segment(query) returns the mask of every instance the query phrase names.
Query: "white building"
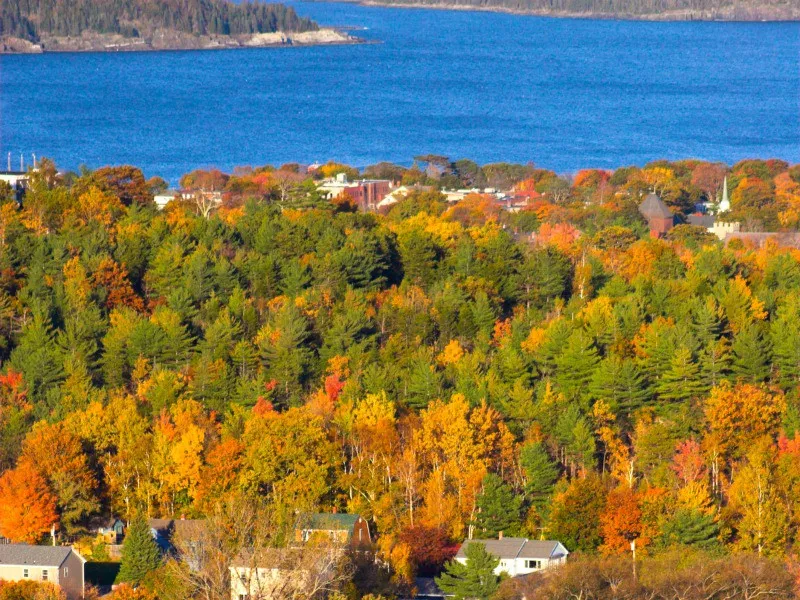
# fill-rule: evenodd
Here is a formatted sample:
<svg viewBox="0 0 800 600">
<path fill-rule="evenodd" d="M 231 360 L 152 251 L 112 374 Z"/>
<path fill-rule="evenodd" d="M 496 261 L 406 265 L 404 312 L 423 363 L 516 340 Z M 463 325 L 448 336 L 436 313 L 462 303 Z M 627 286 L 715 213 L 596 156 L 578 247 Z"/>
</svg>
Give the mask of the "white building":
<svg viewBox="0 0 800 600">
<path fill-rule="evenodd" d="M 0 580 L 15 581 L 31 580 L 42 582 L 50 582 L 61 587 L 69 600 L 77 600 L 84 597 L 84 565 L 86 561 L 72 547 L 58 546 L 39 546 L 20 544 L 1 544 L 0 549 Z"/>
<path fill-rule="evenodd" d="M 461 546 L 455 558 L 459 563 L 466 564 L 466 549 L 469 544 L 476 543 L 484 545 L 489 553 L 500 559 L 500 563 L 494 572 L 498 575 L 504 572 L 513 577 L 540 571 L 565 562 L 569 553 L 567 549 L 558 541 L 530 540 L 526 538 L 505 537 L 499 539 L 481 540 L 466 540 Z"/>
<path fill-rule="evenodd" d="M 471 189 L 457 189 L 455 190 L 443 189 L 442 192 L 445 196 L 446 202 L 451 203 L 456 203 L 464 200 L 467 196 L 474 195 L 487 195 L 492 196 L 496 199 L 502 199 L 506 194 L 493 188 L 477 189 L 479 188 L 473 188 Z"/>
<path fill-rule="evenodd" d="M 356 184 L 349 181 L 347 175 L 344 173 L 340 173 L 334 178 L 330 178 L 326 180 L 320 185 L 318 186 L 318 190 L 324 194 L 326 198 L 331 199 L 338 197 L 345 189 L 352 187 Z"/>
<path fill-rule="evenodd" d="M 175 199 L 180 196 L 180 192 L 173 189 L 169 189 L 154 195 L 154 201 L 156 205 L 160 210 L 164 208 L 169 202 Z"/>
<path fill-rule="evenodd" d="M 27 182 L 29 181 L 29 173 L 22 171 L 0 171 L 0 180 L 8 184 L 13 188 L 27 186 Z"/>
<path fill-rule="evenodd" d="M 701 227 L 705 229 L 710 233 L 716 235 L 720 240 L 724 240 L 729 233 L 738 233 L 740 230 L 740 222 L 727 222 L 717 221 L 715 215 L 708 215 L 692 214 L 687 219 L 688 224 Z"/>
</svg>

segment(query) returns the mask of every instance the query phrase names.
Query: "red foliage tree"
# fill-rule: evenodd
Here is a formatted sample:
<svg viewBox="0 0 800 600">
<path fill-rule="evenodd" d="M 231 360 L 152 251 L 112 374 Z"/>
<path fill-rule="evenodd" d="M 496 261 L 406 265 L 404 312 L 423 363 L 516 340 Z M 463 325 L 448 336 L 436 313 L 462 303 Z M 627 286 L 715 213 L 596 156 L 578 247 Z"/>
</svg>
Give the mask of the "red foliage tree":
<svg viewBox="0 0 800 600">
<path fill-rule="evenodd" d="M 408 546 L 411 551 L 411 557 L 415 564 L 419 575 L 430 575 L 439 572 L 443 564 L 454 557 L 458 549 L 457 545 L 453 545 L 444 528 L 420 526 L 415 526 L 403 530 L 400 535 L 400 541 Z"/>
</svg>

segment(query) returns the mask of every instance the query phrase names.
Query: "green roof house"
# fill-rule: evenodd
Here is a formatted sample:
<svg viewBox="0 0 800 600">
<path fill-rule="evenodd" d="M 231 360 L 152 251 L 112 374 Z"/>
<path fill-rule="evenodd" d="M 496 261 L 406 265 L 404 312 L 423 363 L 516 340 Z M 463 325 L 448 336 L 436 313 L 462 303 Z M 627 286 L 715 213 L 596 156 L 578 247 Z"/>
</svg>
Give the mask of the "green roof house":
<svg viewBox="0 0 800 600">
<path fill-rule="evenodd" d="M 362 548 L 371 544 L 371 538 L 368 523 L 358 514 L 332 513 L 307 513 L 300 516 L 295 526 L 295 542 L 303 544 L 316 540 L 330 540 L 337 543 L 347 544 L 355 548 Z"/>
</svg>

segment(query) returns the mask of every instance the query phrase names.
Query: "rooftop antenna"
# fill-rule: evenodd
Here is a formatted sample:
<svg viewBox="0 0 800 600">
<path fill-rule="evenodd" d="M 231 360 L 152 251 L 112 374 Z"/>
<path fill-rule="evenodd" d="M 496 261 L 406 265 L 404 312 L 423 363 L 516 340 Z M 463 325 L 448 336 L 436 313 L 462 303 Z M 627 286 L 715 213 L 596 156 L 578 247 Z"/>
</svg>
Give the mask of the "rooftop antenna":
<svg viewBox="0 0 800 600">
<path fill-rule="evenodd" d="M 23 172 L 24 170 L 24 159 L 22 151 L 20 154 L 20 172 Z"/>
<path fill-rule="evenodd" d="M 11 169 L 11 152 L 8 152 L 7 161 L 7 169 L 10 173 Z"/>
</svg>

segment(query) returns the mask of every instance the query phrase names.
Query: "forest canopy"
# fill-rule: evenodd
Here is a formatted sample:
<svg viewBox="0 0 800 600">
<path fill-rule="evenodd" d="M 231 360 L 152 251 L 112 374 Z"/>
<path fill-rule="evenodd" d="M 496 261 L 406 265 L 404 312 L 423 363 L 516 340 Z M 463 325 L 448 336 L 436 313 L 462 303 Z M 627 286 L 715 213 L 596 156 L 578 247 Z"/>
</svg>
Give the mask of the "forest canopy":
<svg viewBox="0 0 800 600">
<path fill-rule="evenodd" d="M 373 166 L 417 187 L 384 214 L 359 212 L 347 199 L 319 196 L 314 179 L 297 165 L 192 172 L 182 180 L 187 192 L 212 189 L 223 201 L 211 208 L 189 194 L 158 209 L 152 199 L 165 184 L 130 166 L 60 174 L 50 161 L 43 161 L 20 204 L 11 189 L 0 190 L 0 502 L 0 534 L 17 541 L 41 541 L 54 525 L 62 539 L 80 539 L 98 515 L 206 518 L 219 503 L 244 496 L 268 503 L 276 521 L 291 525 L 298 511 L 356 512 L 368 521 L 388 585 L 409 584 L 418 573 L 437 573 L 464 539 L 515 535 L 558 539 L 572 552 L 630 560 L 633 540 L 640 560 L 676 550 L 723 557 L 752 552 L 784 571 L 796 565 L 800 541 L 800 251 L 773 242 L 721 241 L 702 228 L 680 224 L 662 239 L 652 238 L 637 206 L 654 188 L 679 221 L 703 201 L 716 202 L 727 180 L 731 204 L 727 217 L 766 230 L 796 231 L 800 225 L 800 168 L 779 160 L 744 160 L 732 166 L 689 160 L 605 170 L 588 169 L 566 177 L 532 166 L 443 161 L 441 180 L 508 183 L 531 200 L 518 214 L 505 211 L 489 195 L 473 194 L 451 204 L 419 167 Z M 318 177 L 354 169 L 331 162 L 320 168 Z"/>
<path fill-rule="evenodd" d="M 200 35 L 233 35 L 277 32 L 297 32 L 317 30 L 318 26 L 309 19 L 299 17 L 293 9 L 282 4 L 268 4 L 260 1 L 235 4 L 227 0 L 72 0 L 68 2 L 57 0 L 0 0 L 0 35 L 17 37 L 36 42 L 42 35 L 59 36 L 79 36 L 85 31 L 122 34 L 127 37 L 137 37 L 144 31 L 165 29 Z"/>
</svg>

